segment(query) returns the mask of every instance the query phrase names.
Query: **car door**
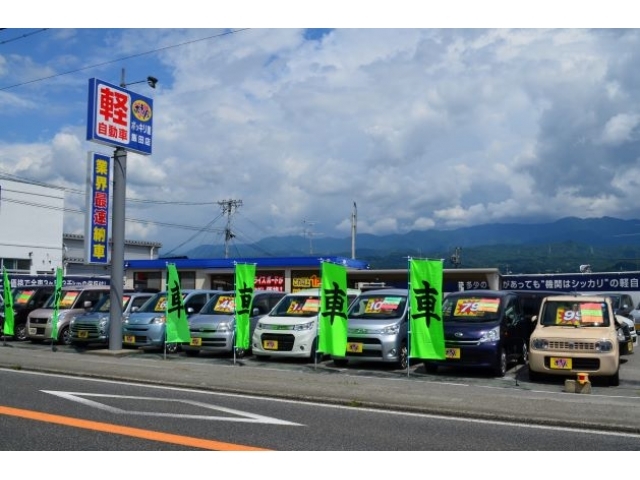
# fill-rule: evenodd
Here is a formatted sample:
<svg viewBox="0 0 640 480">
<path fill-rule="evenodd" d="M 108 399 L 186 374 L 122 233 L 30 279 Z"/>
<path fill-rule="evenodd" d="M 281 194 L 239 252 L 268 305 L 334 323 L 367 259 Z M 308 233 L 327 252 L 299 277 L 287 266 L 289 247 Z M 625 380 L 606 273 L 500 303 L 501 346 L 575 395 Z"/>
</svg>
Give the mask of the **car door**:
<svg viewBox="0 0 640 480">
<path fill-rule="evenodd" d="M 520 301 L 515 295 L 508 295 L 503 300 L 504 304 L 501 322 L 501 338 L 504 344 L 509 359 L 512 360 L 519 358 L 522 354 L 523 346 L 528 343 L 528 335 L 530 328 L 525 320 Z"/>
</svg>

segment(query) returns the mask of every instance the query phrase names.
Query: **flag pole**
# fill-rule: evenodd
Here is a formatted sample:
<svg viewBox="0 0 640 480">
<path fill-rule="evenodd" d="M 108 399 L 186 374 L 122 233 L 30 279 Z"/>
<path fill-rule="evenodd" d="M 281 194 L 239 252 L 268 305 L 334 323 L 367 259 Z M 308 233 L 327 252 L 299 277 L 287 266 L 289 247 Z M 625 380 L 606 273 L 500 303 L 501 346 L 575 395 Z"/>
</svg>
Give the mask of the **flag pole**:
<svg viewBox="0 0 640 480">
<path fill-rule="evenodd" d="M 411 347 L 411 334 L 412 336 L 411 327 L 411 314 L 412 316 L 411 307 L 411 295 L 407 295 L 408 307 L 408 317 L 407 322 L 408 326 L 407 339 L 407 378 L 411 377 L 410 376 L 410 369 Z M 411 261 L 412 257 L 408 256 L 407 259 L 408 262 L 407 267 L 407 274 L 408 276 L 407 281 L 408 289 L 411 290 Z"/>
</svg>

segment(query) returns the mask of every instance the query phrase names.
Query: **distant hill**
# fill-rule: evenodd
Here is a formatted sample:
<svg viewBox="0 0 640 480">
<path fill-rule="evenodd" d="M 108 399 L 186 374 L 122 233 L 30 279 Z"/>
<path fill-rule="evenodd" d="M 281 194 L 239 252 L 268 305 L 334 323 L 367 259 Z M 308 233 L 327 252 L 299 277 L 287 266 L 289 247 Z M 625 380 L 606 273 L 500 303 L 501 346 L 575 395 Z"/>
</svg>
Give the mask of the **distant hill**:
<svg viewBox="0 0 640 480">
<path fill-rule="evenodd" d="M 358 234 L 355 241 L 356 258 L 368 261 L 372 268 L 401 268 L 406 267 L 408 257 L 445 259 L 445 268 L 454 268 L 449 259 L 457 247 L 461 249 L 461 268 L 476 268 L 487 267 L 500 268 L 503 273 L 577 272 L 580 264 L 589 263 L 594 271 L 640 270 L 640 220 L 623 220 L 610 217 L 581 219 L 574 217 L 568 217 L 553 222 L 532 224 L 497 223 L 447 230 L 412 231 L 405 234 L 382 235 Z M 229 244 L 229 257 L 281 257 L 310 255 L 310 239 L 300 236 L 266 237 L 254 244 Z M 351 257 L 352 238 L 314 238 L 312 256 L 340 256 Z M 201 245 L 183 254 L 190 258 L 220 258 L 225 256 L 225 245 Z"/>
</svg>

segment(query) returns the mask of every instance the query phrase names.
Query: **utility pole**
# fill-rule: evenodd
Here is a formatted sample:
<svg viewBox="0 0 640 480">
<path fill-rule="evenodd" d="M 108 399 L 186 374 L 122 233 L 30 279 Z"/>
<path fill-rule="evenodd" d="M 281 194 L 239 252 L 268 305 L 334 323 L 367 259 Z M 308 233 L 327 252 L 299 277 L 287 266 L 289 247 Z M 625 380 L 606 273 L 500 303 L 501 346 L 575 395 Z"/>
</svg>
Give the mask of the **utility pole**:
<svg viewBox="0 0 640 480">
<path fill-rule="evenodd" d="M 225 258 L 229 258 L 229 243 L 231 239 L 235 237 L 231 230 L 231 216 L 235 211 L 238 208 L 243 205 L 242 200 L 232 200 L 230 199 L 217 202 L 221 207 L 223 215 L 227 215 L 227 222 L 225 230 Z"/>
<path fill-rule="evenodd" d="M 357 208 L 355 200 L 353 203 L 353 209 L 351 219 L 352 241 L 351 258 L 354 259 L 356 258 L 355 249 L 355 245 L 357 226 Z"/>
</svg>

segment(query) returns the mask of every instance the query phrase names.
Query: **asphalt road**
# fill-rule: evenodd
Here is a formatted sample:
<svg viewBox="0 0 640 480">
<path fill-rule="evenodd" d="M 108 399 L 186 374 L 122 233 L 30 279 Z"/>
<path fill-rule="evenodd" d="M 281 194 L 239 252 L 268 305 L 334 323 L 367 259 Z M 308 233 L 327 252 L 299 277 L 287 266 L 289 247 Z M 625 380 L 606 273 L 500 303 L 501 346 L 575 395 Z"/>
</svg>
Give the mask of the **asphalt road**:
<svg viewBox="0 0 640 480">
<path fill-rule="evenodd" d="M 426 374 L 419 362 L 406 372 L 370 365 L 336 368 L 329 359 L 319 363 L 259 361 L 250 356 L 243 359 L 209 356 L 190 358 L 181 354 L 167 355 L 130 350 L 89 349 L 79 352 L 70 347 L 58 346 L 55 352 L 50 345 L 25 342 L 7 342 L 0 345 L 0 367 L 30 371 L 60 373 L 88 378 L 100 378 L 197 389 L 218 392 L 240 393 L 277 398 L 389 410 L 433 414 L 462 418 L 525 421 L 530 424 L 551 425 L 634 433 L 640 433 L 640 361 L 635 354 L 623 358 L 620 387 L 610 387 L 593 383 L 591 393 L 566 393 L 563 380 L 555 379 L 540 383 L 529 383 L 526 367 L 513 367 L 504 378 L 494 378 L 478 372 L 458 371 L 444 371 L 436 375 Z"/>
</svg>

